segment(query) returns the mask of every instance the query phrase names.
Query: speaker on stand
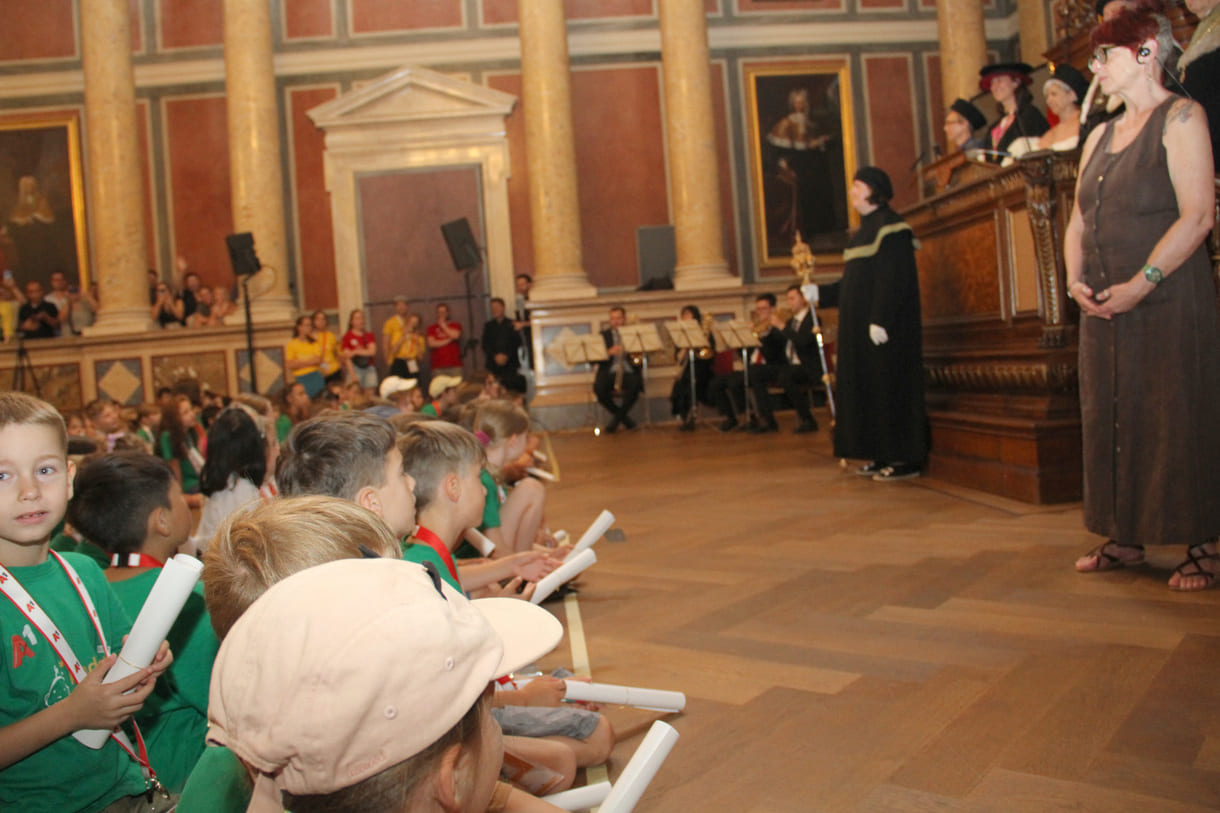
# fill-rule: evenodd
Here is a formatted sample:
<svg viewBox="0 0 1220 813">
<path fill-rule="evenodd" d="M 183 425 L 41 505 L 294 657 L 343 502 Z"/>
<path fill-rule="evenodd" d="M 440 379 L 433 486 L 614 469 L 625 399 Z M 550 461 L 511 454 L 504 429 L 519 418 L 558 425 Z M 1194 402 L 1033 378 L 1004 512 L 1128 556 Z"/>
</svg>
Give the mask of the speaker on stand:
<svg viewBox="0 0 1220 813">
<path fill-rule="evenodd" d="M 251 276 L 263 268 L 254 249 L 254 241 L 252 233 L 247 232 L 229 235 L 225 238 L 232 267 L 235 275 L 240 281 L 242 287 L 245 313 L 245 327 L 251 390 L 255 394 L 259 393 L 254 352 L 253 330 L 248 282 Z"/>
<path fill-rule="evenodd" d="M 468 315 L 469 337 L 463 349 L 463 356 L 471 355 L 469 368 L 473 369 L 477 366 L 473 357 L 474 351 L 479 342 L 475 337 L 476 324 L 474 320 L 473 305 L 473 295 L 471 290 L 470 273 L 483 266 L 483 255 L 480 247 L 475 239 L 468 220 L 465 217 L 442 224 L 441 230 L 456 271 L 463 274 Z"/>
</svg>

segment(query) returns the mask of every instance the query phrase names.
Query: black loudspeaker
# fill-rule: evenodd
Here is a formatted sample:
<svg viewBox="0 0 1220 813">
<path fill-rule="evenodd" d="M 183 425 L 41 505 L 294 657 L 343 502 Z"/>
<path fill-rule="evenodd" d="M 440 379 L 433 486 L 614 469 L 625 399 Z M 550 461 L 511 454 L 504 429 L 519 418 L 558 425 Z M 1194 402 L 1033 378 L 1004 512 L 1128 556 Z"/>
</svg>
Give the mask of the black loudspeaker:
<svg viewBox="0 0 1220 813">
<path fill-rule="evenodd" d="M 482 263 L 481 252 L 466 218 L 462 218 L 441 225 L 441 230 L 456 270 L 462 272 L 479 267 Z"/>
<path fill-rule="evenodd" d="M 262 266 L 255 252 L 253 236 L 250 232 L 229 235 L 225 238 L 234 274 L 239 277 L 252 275 L 258 272 Z"/>
<path fill-rule="evenodd" d="M 661 225 L 659 226 L 637 226 L 637 262 L 640 281 L 640 290 L 655 290 L 672 289 L 672 278 L 676 264 L 676 249 L 673 225 Z"/>
</svg>

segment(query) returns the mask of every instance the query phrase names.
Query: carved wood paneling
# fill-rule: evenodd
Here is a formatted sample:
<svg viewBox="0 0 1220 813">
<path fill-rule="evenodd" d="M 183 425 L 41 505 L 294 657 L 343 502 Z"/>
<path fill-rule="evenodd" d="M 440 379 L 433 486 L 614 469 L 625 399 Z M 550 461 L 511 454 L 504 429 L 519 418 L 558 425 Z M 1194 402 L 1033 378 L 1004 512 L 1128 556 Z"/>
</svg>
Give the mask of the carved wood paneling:
<svg viewBox="0 0 1220 813">
<path fill-rule="evenodd" d="M 930 323 L 939 318 L 957 318 L 969 315 L 999 315 L 1000 305 L 997 258 L 998 253 L 995 223 L 992 217 L 964 224 L 922 239 L 922 249 L 917 252 L 923 315 Z"/>
</svg>

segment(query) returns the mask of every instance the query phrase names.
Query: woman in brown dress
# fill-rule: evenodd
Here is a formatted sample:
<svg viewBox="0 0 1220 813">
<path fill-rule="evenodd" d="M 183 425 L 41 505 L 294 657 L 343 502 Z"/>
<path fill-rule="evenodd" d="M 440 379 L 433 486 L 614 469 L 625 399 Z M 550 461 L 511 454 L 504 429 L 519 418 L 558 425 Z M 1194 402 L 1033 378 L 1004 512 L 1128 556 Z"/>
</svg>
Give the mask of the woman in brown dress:
<svg viewBox="0 0 1220 813">
<path fill-rule="evenodd" d="M 1211 588 L 1220 569 L 1215 540 L 1220 531 L 1220 428 L 1214 413 L 1220 398 L 1220 345 L 1215 286 L 1203 242 L 1209 230 L 1214 205 L 1213 168 L 1208 129 L 1200 105 L 1170 94 L 1161 84 L 1161 63 L 1171 48 L 1171 30 L 1163 18 L 1143 12 L 1129 12 L 1100 25 L 1093 34 L 1095 53 L 1090 65 L 1106 94 L 1118 94 L 1126 105 L 1124 114 L 1091 133 L 1083 150 L 1075 204 L 1065 239 L 1068 293 L 1080 307 L 1080 383 L 1084 452 L 1084 521 L 1088 530 L 1108 540 L 1076 561 L 1077 571 L 1095 572 L 1142 564 L 1146 545 L 1186 544 L 1186 558 L 1168 582 L 1171 589 L 1191 591 Z"/>
</svg>

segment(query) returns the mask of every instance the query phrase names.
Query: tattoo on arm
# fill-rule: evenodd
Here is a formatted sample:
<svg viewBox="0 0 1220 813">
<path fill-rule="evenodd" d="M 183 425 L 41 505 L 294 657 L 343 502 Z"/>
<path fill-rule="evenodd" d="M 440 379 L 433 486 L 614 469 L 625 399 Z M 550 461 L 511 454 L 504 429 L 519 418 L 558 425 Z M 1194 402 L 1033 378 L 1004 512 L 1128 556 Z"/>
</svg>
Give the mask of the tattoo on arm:
<svg viewBox="0 0 1220 813">
<path fill-rule="evenodd" d="M 1178 123 L 1184 124 L 1191 119 L 1195 105 L 1190 99 L 1181 99 L 1174 103 L 1165 121 L 1165 130 L 1167 131 L 1171 124 Z"/>
</svg>

